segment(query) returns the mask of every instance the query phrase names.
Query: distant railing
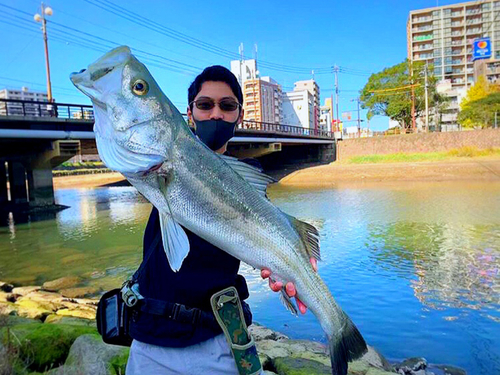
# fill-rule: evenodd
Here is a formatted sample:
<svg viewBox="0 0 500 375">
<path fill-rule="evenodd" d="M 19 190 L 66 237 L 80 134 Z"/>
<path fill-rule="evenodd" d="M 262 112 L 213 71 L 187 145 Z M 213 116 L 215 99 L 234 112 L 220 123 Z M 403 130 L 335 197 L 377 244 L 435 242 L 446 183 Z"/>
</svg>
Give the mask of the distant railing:
<svg viewBox="0 0 500 375">
<path fill-rule="evenodd" d="M 94 115 L 93 107 L 90 105 L 70 104 L 64 103 L 53 103 L 38 101 L 28 101 L 9 99 L 0 99 L 0 117 L 5 116 L 20 116 L 45 117 L 86 121 L 94 121 Z M 299 126 L 262 122 L 244 120 L 241 124 L 238 125 L 238 129 L 245 130 L 258 131 L 300 136 L 328 138 L 334 139 L 334 133 L 320 129 L 306 128 Z"/>
<path fill-rule="evenodd" d="M 315 137 L 330 138 L 334 139 L 334 133 L 329 131 L 321 130 L 323 129 L 305 128 L 300 126 L 296 126 L 283 124 L 269 123 L 245 120 L 236 128 L 243 130 L 252 130 L 275 133 L 291 134 L 293 135 Z"/>
<path fill-rule="evenodd" d="M 94 121 L 94 113 L 91 105 L 70 104 L 64 103 L 54 103 L 39 101 L 30 101 L 10 99 L 0 99 L 0 116 L 20 116 L 43 117 L 89 121 Z"/>
</svg>

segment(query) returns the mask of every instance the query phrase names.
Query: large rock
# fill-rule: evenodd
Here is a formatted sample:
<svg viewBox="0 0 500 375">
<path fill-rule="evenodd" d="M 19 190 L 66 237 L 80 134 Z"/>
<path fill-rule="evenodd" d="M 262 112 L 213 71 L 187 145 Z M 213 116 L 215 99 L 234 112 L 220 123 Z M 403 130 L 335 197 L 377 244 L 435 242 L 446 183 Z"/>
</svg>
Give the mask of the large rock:
<svg viewBox="0 0 500 375">
<path fill-rule="evenodd" d="M 8 293 L 12 291 L 13 287 L 13 285 L 0 281 L 0 290 Z"/>
<path fill-rule="evenodd" d="M 272 330 L 266 327 L 262 326 L 258 324 L 252 324 L 252 325 L 248 327 L 251 334 L 255 341 L 268 340 L 273 340 L 278 341 L 286 339 L 289 339 L 289 337 L 279 332 L 275 331 Z"/>
<path fill-rule="evenodd" d="M 124 374 L 129 352 L 129 348 L 106 344 L 102 341 L 101 337 L 97 335 L 87 334 L 77 338 L 71 347 L 68 357 L 64 365 L 50 374 L 53 375 L 113 375 Z"/>
<path fill-rule="evenodd" d="M 85 287 L 80 287 L 68 288 L 59 290 L 60 293 L 65 297 L 71 298 L 84 297 L 94 295 L 98 292 L 99 292 L 99 289 L 95 287 L 87 286 Z"/>
<path fill-rule="evenodd" d="M 368 350 L 363 357 L 359 360 L 368 364 L 372 367 L 373 367 L 387 371 L 392 371 L 392 365 L 387 361 L 383 355 L 379 353 L 376 349 L 370 346 L 368 346 Z"/>
<path fill-rule="evenodd" d="M 276 358 L 287 357 L 300 358 L 313 360 L 328 366 L 330 364 L 330 360 L 326 346 L 320 343 L 306 340 L 298 340 L 282 339 L 281 341 L 267 340 L 263 340 L 256 342 L 258 352 L 265 354 L 272 360 Z"/>
<path fill-rule="evenodd" d="M 39 319 L 43 320 L 49 315 L 54 312 L 54 308 L 48 308 L 42 304 L 28 299 L 20 300 L 16 301 L 13 305 L 16 309 L 16 314 L 23 317 L 34 319 Z"/>
<path fill-rule="evenodd" d="M 44 322 L 46 324 L 62 324 L 77 325 L 91 327 L 96 327 L 96 323 L 95 320 L 88 319 L 84 318 L 79 318 L 71 316 L 66 316 L 54 314 L 48 315 Z"/>
<path fill-rule="evenodd" d="M 397 373 L 405 375 L 415 375 L 419 371 L 423 371 L 424 375 L 427 367 L 427 359 L 418 357 L 412 357 L 414 358 L 409 358 L 400 363 L 394 364 L 394 368 Z"/>
<path fill-rule="evenodd" d="M 283 358 L 277 358 L 273 361 L 277 374 L 282 375 L 331 375 L 332 372 L 330 367 L 316 361 L 300 358 L 285 357 Z"/>
<path fill-rule="evenodd" d="M 39 290 L 40 291 L 33 291 L 24 295 L 16 300 L 16 303 L 20 304 L 20 302 L 28 300 L 37 303 L 41 307 L 46 308 L 44 309 L 55 311 L 59 308 L 63 307 L 63 297 L 58 293 L 51 292 Z"/>
<path fill-rule="evenodd" d="M 56 315 L 71 317 L 87 319 L 91 320 L 95 319 L 96 315 L 96 313 L 95 309 L 87 309 L 79 308 L 71 309 L 68 308 L 64 309 L 60 309 L 56 311 Z"/>
<path fill-rule="evenodd" d="M 78 277 L 74 276 L 66 276 L 68 277 L 63 277 L 58 279 L 46 282 L 43 285 L 43 289 L 50 291 L 58 291 L 62 289 L 64 289 L 71 288 L 76 286 L 82 282 L 82 279 Z"/>
<path fill-rule="evenodd" d="M 17 287 L 13 288 L 11 292 L 15 294 L 18 294 L 23 296 L 29 293 L 36 291 L 41 290 L 41 287 L 39 286 L 28 286 L 24 287 Z"/>
</svg>

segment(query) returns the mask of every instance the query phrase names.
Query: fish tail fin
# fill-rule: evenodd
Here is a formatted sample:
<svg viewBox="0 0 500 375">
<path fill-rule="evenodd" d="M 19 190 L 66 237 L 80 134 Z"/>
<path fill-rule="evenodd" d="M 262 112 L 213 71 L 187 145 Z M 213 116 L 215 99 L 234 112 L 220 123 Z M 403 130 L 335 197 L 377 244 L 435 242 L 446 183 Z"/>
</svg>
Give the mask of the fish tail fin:
<svg viewBox="0 0 500 375">
<path fill-rule="evenodd" d="M 344 314 L 345 324 L 340 337 L 338 334 L 332 333 L 329 337 L 329 348 L 333 375 L 346 375 L 348 370 L 348 362 L 358 359 L 367 352 L 367 347 L 364 339 L 359 331 L 350 318 Z"/>
</svg>

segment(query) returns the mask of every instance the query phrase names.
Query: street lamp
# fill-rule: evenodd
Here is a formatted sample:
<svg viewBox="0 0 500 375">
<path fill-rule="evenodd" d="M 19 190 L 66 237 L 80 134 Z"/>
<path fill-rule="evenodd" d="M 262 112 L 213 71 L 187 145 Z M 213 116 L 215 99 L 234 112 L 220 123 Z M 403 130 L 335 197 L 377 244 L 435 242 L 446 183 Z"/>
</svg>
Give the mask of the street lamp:
<svg viewBox="0 0 500 375">
<path fill-rule="evenodd" d="M 45 16 L 52 16 L 53 12 L 52 8 L 44 6 L 43 1 L 41 4 L 41 14 L 34 14 L 34 21 L 42 23 L 42 28 L 44 44 L 45 52 L 46 67 L 47 81 L 47 91 L 48 101 L 51 102 L 53 101 L 52 94 L 51 86 L 50 71 L 49 61 L 48 46 L 48 42 L 46 26 L 46 21 Z"/>
</svg>

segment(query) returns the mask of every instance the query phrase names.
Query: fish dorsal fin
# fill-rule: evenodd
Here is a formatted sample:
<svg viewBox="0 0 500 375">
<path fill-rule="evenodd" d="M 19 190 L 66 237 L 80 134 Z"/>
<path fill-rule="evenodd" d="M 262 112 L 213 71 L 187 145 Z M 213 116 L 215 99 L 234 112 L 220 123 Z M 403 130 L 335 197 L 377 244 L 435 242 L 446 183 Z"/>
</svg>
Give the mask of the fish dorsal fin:
<svg viewBox="0 0 500 375">
<path fill-rule="evenodd" d="M 320 248 L 319 241 L 319 234 L 316 228 L 312 225 L 308 223 L 301 221 L 294 217 L 290 215 L 285 214 L 293 227 L 297 230 L 304 245 L 308 255 L 310 259 L 312 257 L 321 262 Z"/>
<path fill-rule="evenodd" d="M 267 186 L 271 183 L 276 182 L 276 180 L 269 176 L 265 174 L 259 169 L 253 166 L 243 162 L 233 157 L 225 155 L 219 155 L 228 165 L 258 191 L 261 195 L 265 196 L 266 194 Z"/>
<path fill-rule="evenodd" d="M 176 273 L 181 268 L 183 261 L 189 253 L 190 247 L 189 241 L 184 230 L 173 218 L 171 214 L 160 212 L 160 224 L 164 249 L 169 263 L 172 270 Z"/>
<path fill-rule="evenodd" d="M 280 299 L 281 301 L 288 311 L 290 311 L 293 315 L 297 316 L 298 314 L 297 308 L 296 307 L 291 299 L 287 294 L 284 286 L 281 290 L 280 295 Z"/>
</svg>

